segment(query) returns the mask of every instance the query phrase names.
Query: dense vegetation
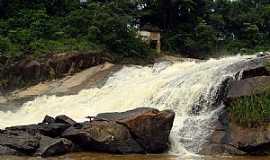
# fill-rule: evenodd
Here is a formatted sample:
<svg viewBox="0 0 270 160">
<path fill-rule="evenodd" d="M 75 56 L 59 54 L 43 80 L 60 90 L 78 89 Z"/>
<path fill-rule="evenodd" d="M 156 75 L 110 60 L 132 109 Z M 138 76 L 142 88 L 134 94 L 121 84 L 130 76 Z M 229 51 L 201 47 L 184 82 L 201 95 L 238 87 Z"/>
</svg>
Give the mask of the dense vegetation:
<svg viewBox="0 0 270 160">
<path fill-rule="evenodd" d="M 230 112 L 232 116 L 232 120 L 245 127 L 255 127 L 258 125 L 267 121 L 269 121 L 270 113 L 270 90 L 262 94 L 258 95 L 243 97 L 239 98 L 232 102 L 231 106 L 229 108 L 229 112 Z"/>
<path fill-rule="evenodd" d="M 17 0 L 0 0 L 0 55 L 8 57 L 14 57 L 26 55 L 37 55 L 70 51 L 106 50 L 117 55 L 130 57 L 135 56 L 145 56 L 150 53 L 148 48 L 140 39 L 136 34 L 137 30 L 140 26 L 149 25 L 156 26 L 160 28 L 162 32 L 162 50 L 172 52 L 185 54 L 189 56 L 203 57 L 207 54 L 214 53 L 220 53 L 218 54 L 245 52 L 249 50 L 265 50 L 270 48 L 269 44 L 270 40 L 270 1 L 268 0 L 198 0 L 89 0 L 83 3 L 78 0 L 33 0 L 29 1 Z"/>
<path fill-rule="evenodd" d="M 1 9 L 0 30 L 0 53 L 9 56 L 18 56 L 26 54 L 32 54 L 39 55 L 45 53 L 53 53 L 69 51 L 106 50 L 126 56 L 139 56 L 146 53 L 147 49 L 145 45 L 136 35 L 136 30 L 132 26 L 134 19 L 132 11 L 134 6 L 125 1 L 118 0 L 107 2 L 92 1 L 88 3 L 82 3 L 78 0 L 33 0 L 29 1 L 15 0 L 2 0 L 0 5 Z"/>
</svg>

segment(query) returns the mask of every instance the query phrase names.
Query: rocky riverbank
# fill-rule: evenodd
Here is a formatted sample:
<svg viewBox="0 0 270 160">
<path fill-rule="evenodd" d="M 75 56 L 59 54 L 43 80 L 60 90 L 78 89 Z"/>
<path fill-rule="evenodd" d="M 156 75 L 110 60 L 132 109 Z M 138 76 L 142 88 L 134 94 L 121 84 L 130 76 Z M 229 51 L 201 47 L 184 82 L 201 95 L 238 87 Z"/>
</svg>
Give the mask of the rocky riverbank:
<svg viewBox="0 0 270 160">
<path fill-rule="evenodd" d="M 105 53 L 77 53 L 65 53 L 59 54 L 47 55 L 43 57 L 35 57 L 27 56 L 18 60 L 14 59 L 10 60 L 10 59 L 4 57 L 0 57 L 0 67 L 1 65 L 0 74 L 0 80 L 1 78 L 0 85 L 1 89 L 6 90 L 4 91 L 17 89 L 22 87 L 26 87 L 31 85 L 36 84 L 42 81 L 54 79 L 63 77 L 97 65 L 102 64 L 107 61 L 108 62 L 114 61 Z"/>
<path fill-rule="evenodd" d="M 209 139 L 209 143 L 206 144 L 201 151 L 202 154 L 221 154 L 246 155 L 270 155 L 270 133 L 269 108 L 270 103 L 267 103 L 270 99 L 268 95 L 270 90 L 270 72 L 269 68 L 270 60 L 270 56 L 266 56 L 261 58 L 262 64 L 255 67 L 246 68 L 239 74 L 237 79 L 228 81 L 225 96 L 223 99 L 225 103 L 225 108 L 221 114 L 212 134 Z"/>
<path fill-rule="evenodd" d="M 85 151 L 97 151 L 122 154 L 133 153 L 161 153 L 167 150 L 169 146 L 169 135 L 174 121 L 175 113 L 170 110 L 160 111 L 150 108 L 138 108 L 133 110 L 121 113 L 103 113 L 93 117 L 88 117 L 89 121 L 78 123 L 64 115 L 53 117 L 46 116 L 42 123 L 23 126 L 18 126 L 10 127 L 0 131 L 0 155 L 21 155 L 40 156 L 45 157 L 65 154 L 67 153 Z"/>
</svg>

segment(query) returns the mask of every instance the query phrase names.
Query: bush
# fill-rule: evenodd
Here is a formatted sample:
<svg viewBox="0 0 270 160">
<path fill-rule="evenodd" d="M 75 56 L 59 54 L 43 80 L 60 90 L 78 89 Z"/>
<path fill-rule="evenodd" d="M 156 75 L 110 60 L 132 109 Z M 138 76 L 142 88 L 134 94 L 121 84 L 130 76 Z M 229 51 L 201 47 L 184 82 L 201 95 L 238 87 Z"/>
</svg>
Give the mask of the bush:
<svg viewBox="0 0 270 160">
<path fill-rule="evenodd" d="M 270 114 L 270 90 L 260 95 L 249 96 L 238 98 L 239 99 L 233 101 L 229 107 L 229 113 L 231 114 L 232 120 L 245 127 L 255 127 L 260 124 L 264 122 L 265 120 L 269 120 Z"/>
<path fill-rule="evenodd" d="M 79 40 L 75 39 L 71 39 L 53 40 L 48 40 L 40 39 L 40 40 L 30 43 L 31 52 L 35 55 L 38 56 L 42 54 L 53 53 L 69 52 L 76 51 L 86 51 L 93 50 L 95 51 L 101 49 L 95 44 L 94 44 L 82 39 Z"/>
<path fill-rule="evenodd" d="M 16 45 L 11 43 L 11 42 L 8 38 L 0 36 L 0 56 L 11 57 L 18 56 L 22 53 L 19 50 L 18 46 Z"/>
</svg>

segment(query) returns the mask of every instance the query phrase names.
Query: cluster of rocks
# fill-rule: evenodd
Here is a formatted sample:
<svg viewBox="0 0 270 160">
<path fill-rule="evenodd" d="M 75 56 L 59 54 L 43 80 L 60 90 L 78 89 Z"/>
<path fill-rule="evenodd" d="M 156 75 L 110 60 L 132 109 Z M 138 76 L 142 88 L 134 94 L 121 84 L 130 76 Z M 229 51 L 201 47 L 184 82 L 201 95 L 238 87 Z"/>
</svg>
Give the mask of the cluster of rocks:
<svg viewBox="0 0 270 160">
<path fill-rule="evenodd" d="M 202 149 L 201 152 L 203 154 L 224 154 L 224 153 L 236 155 L 243 155 L 247 154 L 252 155 L 270 155 L 270 121 L 266 120 L 258 126 L 249 127 L 240 125 L 232 120 L 231 115 L 228 110 L 229 109 L 224 109 L 217 122 L 212 135 L 210 136 L 209 141 Z M 227 86 L 225 97 L 223 99 L 227 108 L 230 107 L 231 102 L 241 97 L 259 95 L 270 89 L 270 71 L 268 67 L 262 64 L 268 63 L 270 64 L 270 55 L 263 55 L 259 57 L 262 65 L 258 65 L 241 71 L 239 79 L 231 81 L 228 81 Z"/>
<path fill-rule="evenodd" d="M 160 111 L 150 108 L 139 108 L 137 109 L 121 113 L 106 113 L 100 114 L 95 117 L 87 117 L 91 120 L 82 123 L 78 123 L 64 115 L 58 116 L 54 118 L 47 116 L 44 119 L 42 123 L 22 126 L 9 127 L 4 130 L 0 130 L 0 155 L 19 155 L 40 156 L 45 157 L 66 154 L 66 153 L 84 151 L 99 151 L 104 152 L 125 154 L 128 153 L 160 153 L 166 151 L 169 146 L 169 135 L 174 121 L 175 113 L 170 110 Z"/>
<path fill-rule="evenodd" d="M 22 86 L 26 84 L 31 84 L 50 79 L 63 77 L 68 74 L 72 74 L 80 71 L 87 68 L 102 64 L 107 61 L 112 61 L 107 54 L 103 53 L 64 53 L 62 54 L 48 55 L 45 57 L 37 58 L 27 57 L 23 59 L 19 60 L 15 60 L 15 62 L 10 62 L 7 60 L 1 60 L 0 56 L 0 79 L 5 80 L 5 84 L 0 84 L 1 85 L 8 89 L 13 89 Z"/>
</svg>

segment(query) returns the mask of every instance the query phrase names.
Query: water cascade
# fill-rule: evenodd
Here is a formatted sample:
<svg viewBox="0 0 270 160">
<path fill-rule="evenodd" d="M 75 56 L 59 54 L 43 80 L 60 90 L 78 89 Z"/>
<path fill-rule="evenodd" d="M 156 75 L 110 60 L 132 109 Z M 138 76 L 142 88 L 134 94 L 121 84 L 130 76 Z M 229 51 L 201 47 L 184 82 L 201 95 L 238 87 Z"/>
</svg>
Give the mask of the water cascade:
<svg viewBox="0 0 270 160">
<path fill-rule="evenodd" d="M 217 118 L 219 111 L 222 107 L 222 103 L 217 103 L 217 93 L 222 83 L 229 77 L 234 77 L 239 70 L 235 65 L 241 63 L 248 61 L 247 57 L 239 56 L 220 59 L 212 59 L 202 62 L 197 62 L 193 61 L 169 63 L 170 62 L 161 62 L 154 65 L 146 67 L 138 66 L 126 66 L 111 76 L 107 81 L 103 87 L 84 90 L 76 95 L 72 95 L 59 97 L 55 96 L 46 96 L 38 97 L 34 100 L 26 103 L 15 112 L 0 112 L 0 128 L 4 128 L 10 126 L 28 124 L 41 122 L 45 115 L 56 116 L 62 114 L 69 116 L 78 121 L 84 121 L 86 116 L 104 112 L 116 112 L 124 111 L 138 107 L 153 107 L 161 110 L 168 109 L 173 109 L 177 114 L 171 135 L 172 146 L 170 152 L 174 154 L 189 152 L 197 153 L 202 145 L 206 141 L 207 137 L 211 132 L 211 127 Z"/>
</svg>

